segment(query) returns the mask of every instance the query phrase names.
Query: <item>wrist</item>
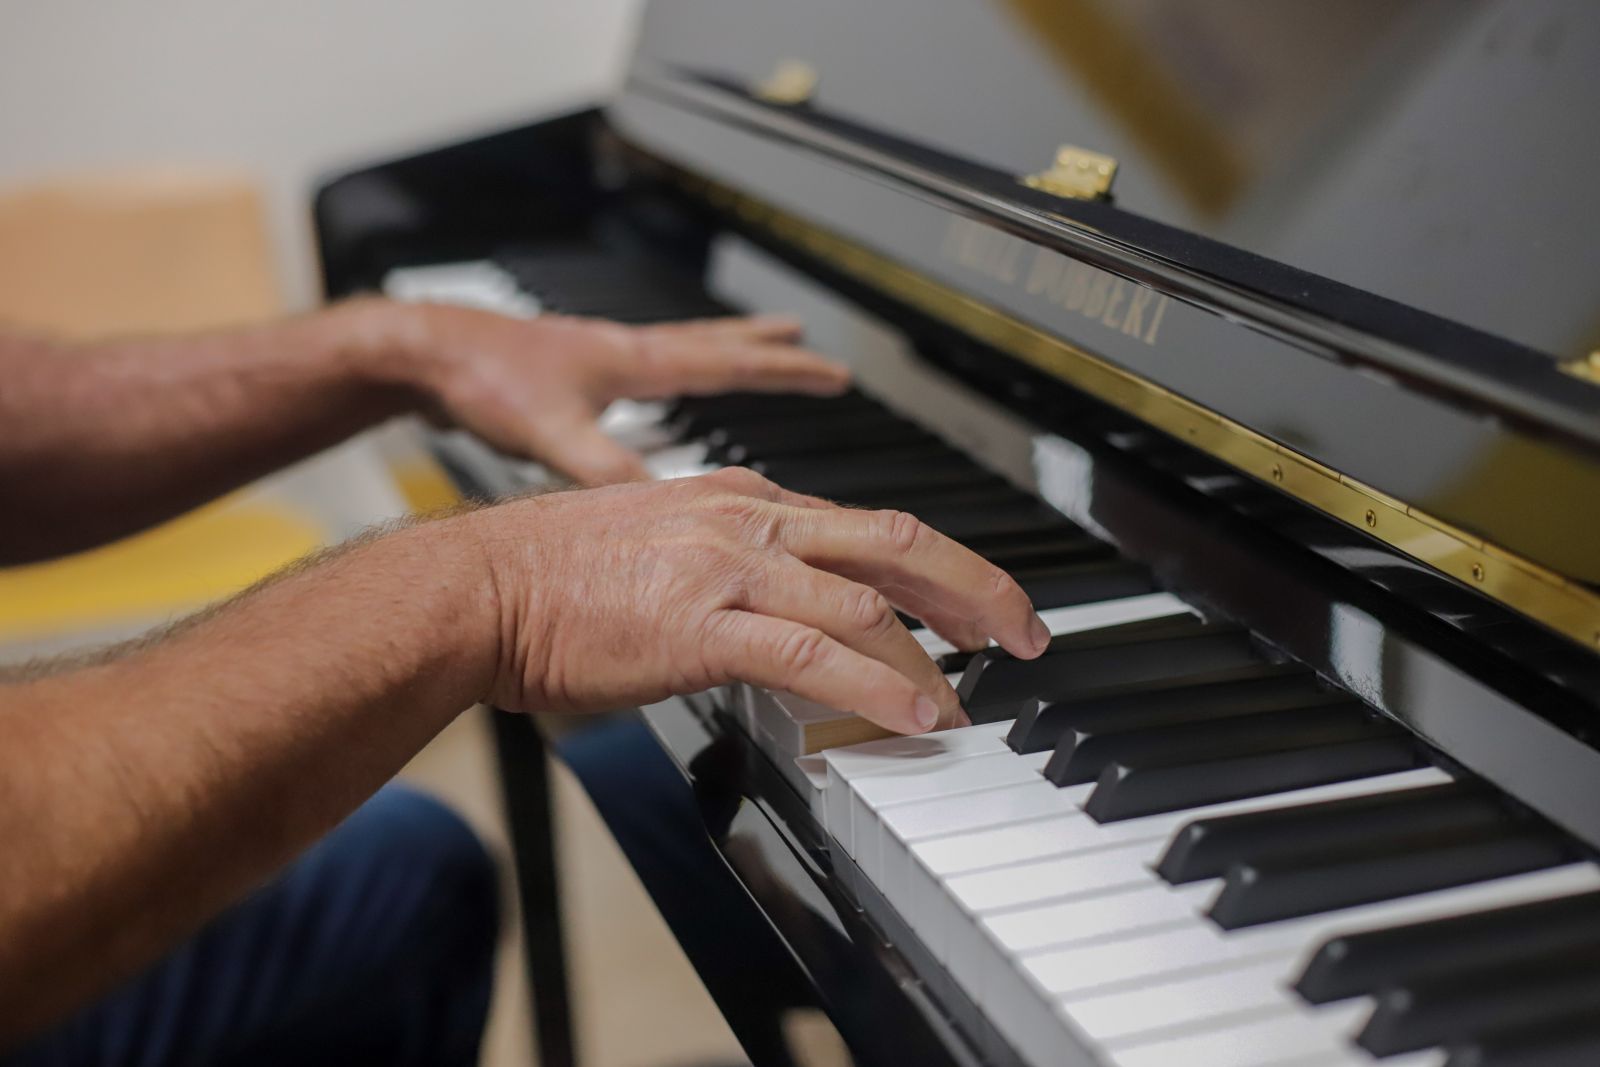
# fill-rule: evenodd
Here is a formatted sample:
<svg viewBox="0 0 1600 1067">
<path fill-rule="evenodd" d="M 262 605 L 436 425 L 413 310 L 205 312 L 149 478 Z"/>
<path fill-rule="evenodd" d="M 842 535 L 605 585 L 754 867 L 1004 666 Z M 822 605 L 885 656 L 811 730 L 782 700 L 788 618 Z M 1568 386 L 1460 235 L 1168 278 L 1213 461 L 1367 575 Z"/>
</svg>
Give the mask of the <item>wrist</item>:
<svg viewBox="0 0 1600 1067">
<path fill-rule="evenodd" d="M 415 650 L 415 675 L 404 685 L 438 686 L 456 708 L 482 701 L 490 691 L 500 662 L 503 629 L 499 593 L 489 556 L 468 512 L 419 523 L 383 537 L 361 552 L 385 579 L 404 589 L 405 608 L 398 610 L 394 623 L 407 616 L 421 637 Z"/>
<path fill-rule="evenodd" d="M 428 305 L 404 303 L 377 296 L 360 296 L 343 301 L 323 311 L 323 318 L 333 326 L 336 356 L 346 375 L 353 381 L 379 389 L 403 391 L 411 396 L 416 407 L 426 406 L 436 395 L 440 375 L 438 355 L 442 348 L 435 339 Z"/>
</svg>

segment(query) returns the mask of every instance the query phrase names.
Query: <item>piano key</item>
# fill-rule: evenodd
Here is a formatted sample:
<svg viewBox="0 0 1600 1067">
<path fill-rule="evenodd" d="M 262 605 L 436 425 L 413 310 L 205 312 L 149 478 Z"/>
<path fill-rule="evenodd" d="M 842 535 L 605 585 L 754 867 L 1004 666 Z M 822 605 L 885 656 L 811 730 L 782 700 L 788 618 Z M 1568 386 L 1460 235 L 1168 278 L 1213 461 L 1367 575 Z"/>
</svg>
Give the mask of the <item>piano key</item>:
<svg viewBox="0 0 1600 1067">
<path fill-rule="evenodd" d="M 1011 573 L 1036 608 L 1048 608 L 1134 596 L 1154 591 L 1154 581 L 1147 569 L 1140 565 L 1114 558 L 1106 561 L 1071 561 L 1047 567 L 1038 567 L 1016 570 Z"/>
<path fill-rule="evenodd" d="M 1294 985 L 1303 998 L 1315 1004 L 1373 992 L 1384 986 L 1465 967 L 1485 968 L 1526 956 L 1554 952 L 1570 944 L 1600 942 L 1600 894 L 1588 893 L 1408 926 L 1382 929 L 1330 940 L 1320 946 Z"/>
<path fill-rule="evenodd" d="M 1355 740 L 1398 735 L 1397 728 L 1373 718 L 1362 705 L 1352 702 L 1311 709 L 1292 709 L 1168 727 L 1084 735 L 1073 732 L 1063 734 L 1046 765 L 1045 778 L 1061 786 L 1094 782 L 1113 764 L 1134 765 L 1179 761 L 1198 763 L 1225 758 L 1335 745 Z"/>
<path fill-rule="evenodd" d="M 1291 805 L 1337 799 L 1361 793 L 1407 790 L 1451 781 L 1444 771 L 1432 767 L 1354 782 L 1341 782 L 1272 797 L 1231 801 L 1208 808 L 1101 825 L 1088 820 L 1075 825 L 1071 847 L 1090 848 L 1137 842 L 1149 842 L 1148 860 L 1158 856 L 1169 836 L 1195 815 L 1224 815 L 1238 812 L 1268 810 L 1277 805 Z M 1070 860 L 1057 856 L 1010 868 L 996 868 L 949 878 L 946 888 L 963 906 L 975 913 L 1002 909 L 1074 893 Z"/>
<path fill-rule="evenodd" d="M 1150 983 L 1133 990 L 1122 990 L 1058 1002 L 1061 1012 L 1096 1043 L 1109 1043 L 1169 1028 L 1215 1026 L 1215 1020 L 1246 1013 L 1280 1012 L 1289 999 L 1282 985 L 1285 967 L 1281 957 L 1247 963 L 1221 974 L 1211 971 L 1186 975 L 1171 981 Z"/>
<path fill-rule="evenodd" d="M 904 459 L 885 462 L 876 454 L 871 462 L 841 463 L 836 459 L 828 460 L 805 459 L 775 460 L 756 465 L 768 478 L 792 490 L 830 499 L 852 499 L 877 492 L 888 486 L 910 491 L 937 491 L 963 489 L 978 486 L 1008 486 L 1000 476 L 951 452 L 943 455 L 919 451 Z"/>
<path fill-rule="evenodd" d="M 1099 822 L 1107 822 L 1196 807 L 1242 797 L 1263 795 L 1337 781 L 1357 779 L 1409 769 L 1419 765 L 1423 756 L 1409 734 L 1365 738 L 1307 748 L 1229 756 L 1192 762 L 1184 757 L 1119 762 L 1106 767 L 1085 807 L 1088 814 Z"/>
<path fill-rule="evenodd" d="M 1574 859 L 1572 847 L 1560 836 L 1542 829 L 1499 828 L 1460 834 L 1441 840 L 1428 835 L 1394 839 L 1286 858 L 1268 857 L 1233 865 L 1224 880 L 1224 886 L 1207 914 L 1224 929 L 1235 929 L 1559 866 Z"/>
<path fill-rule="evenodd" d="M 1445 1067 L 1586 1067 L 1600 1062 L 1600 1019 L 1589 1005 L 1583 1011 L 1562 1019 L 1546 1021 L 1534 1026 L 1515 1028 L 1484 1034 L 1451 1047 Z"/>
<path fill-rule="evenodd" d="M 816 455 L 928 443 L 937 440 L 926 431 L 910 423 L 873 418 L 859 423 L 843 423 L 795 428 L 783 425 L 712 433 L 707 438 L 712 458 L 731 464 L 746 465 L 756 461 L 782 456 Z"/>
<path fill-rule="evenodd" d="M 880 859 L 877 869 L 864 869 L 890 903 L 910 911 L 910 846 L 922 839 L 1024 822 L 1044 817 L 1080 814 L 1063 793 L 1040 779 L 997 789 L 948 796 L 926 801 L 894 805 L 873 810 L 871 820 L 862 832 L 878 834 L 880 839 L 874 850 Z"/>
<path fill-rule="evenodd" d="M 1379 836 L 1416 836 L 1503 824 L 1508 817 L 1505 807 L 1490 791 L 1454 784 L 1417 790 L 1355 797 L 1339 801 L 1219 818 L 1198 819 L 1186 825 L 1174 838 L 1156 868 L 1161 877 L 1173 885 L 1222 876 L 1232 864 L 1258 857 L 1342 847 Z"/>
<path fill-rule="evenodd" d="M 1115 557 L 1115 551 L 1109 546 L 1090 535 L 1072 527 L 1057 531 L 1050 531 L 1039 535 L 1022 537 L 986 549 L 980 553 L 985 559 L 1009 571 L 1020 571 L 1035 566 L 1043 566 L 1083 560 Z"/>
<path fill-rule="evenodd" d="M 1041 907 L 1100 894 L 1147 888 L 1174 896 L 1147 868 L 1180 821 L 1168 815 L 1102 827 L 1084 818 L 1037 819 L 1022 824 L 910 843 L 906 885 L 912 924 L 942 961 L 948 962 L 959 981 L 983 970 L 985 949 L 977 925 L 984 916 L 1029 905 Z M 1344 782 L 1283 798 L 1232 803 L 1213 810 L 1218 813 L 1279 802 L 1292 803 L 1349 795 L 1353 785 Z M 1400 789 L 1445 780 L 1443 773 L 1431 768 L 1365 783 L 1368 790 Z M 1200 921 L 1190 899 L 1184 913 Z M 1174 918 L 1169 909 L 1159 913 L 1161 922 Z M 1060 790 L 1075 799 L 1082 789 Z M 981 978 L 971 983 L 981 989 Z"/>
<path fill-rule="evenodd" d="M 1340 1036 L 1309 1025 L 1298 1015 L 1285 1013 L 1258 1019 L 1246 1019 L 1224 1028 L 1176 1033 L 1168 1038 L 1109 1052 L 1107 1059 L 1117 1067 L 1217 1067 L 1313 1067 L 1370 1064 L 1370 1060 L 1356 1050 L 1350 1050 Z"/>
<path fill-rule="evenodd" d="M 1063 535 L 1076 529 L 1060 514 L 1030 499 L 1003 505 L 919 506 L 913 511 L 923 523 L 950 538 L 960 542 L 979 554 L 1020 539 L 1052 535 Z"/>
<path fill-rule="evenodd" d="M 1136 596 L 1038 610 L 1039 617 L 1053 637 L 1105 628 L 1142 620 L 1192 620 L 1196 617 L 1185 603 L 1168 593 L 1149 593 Z M 961 665 L 947 674 L 963 671 L 977 653 L 956 652 L 953 647 L 927 630 L 913 631 L 932 656 Z"/>
<path fill-rule="evenodd" d="M 955 759 L 973 755 L 998 754 L 1004 750 L 1002 738 L 1005 724 L 985 724 L 977 726 L 914 736 L 895 736 L 842 748 L 831 749 L 823 753 L 829 783 L 827 793 L 828 831 L 854 856 L 851 815 L 852 781 L 873 774 L 903 771 L 913 762 L 919 766 L 943 766 Z"/>
<path fill-rule="evenodd" d="M 1036 781 L 1039 761 L 1016 757 L 1008 751 L 994 755 L 979 755 L 942 761 L 938 765 L 871 776 L 851 782 L 849 788 L 849 822 L 846 829 L 846 850 L 864 867 L 876 870 L 881 839 L 874 810 L 893 803 L 932 799 L 959 792 L 970 792 Z"/>
<path fill-rule="evenodd" d="M 1461 914 L 1489 908 L 1600 888 L 1600 868 L 1585 862 L 1236 931 L 1225 931 L 1202 919 L 1186 925 L 1041 951 L 1020 958 L 1020 965 L 1047 994 L 1068 998 L 1133 987 L 1166 976 L 1225 971 L 1231 966 L 1276 956 L 1285 959 L 1285 983 L 1297 969 L 1296 957 L 1331 936 Z"/>
<path fill-rule="evenodd" d="M 1012 718 L 1031 700 L 1054 700 L 1111 686 L 1146 683 L 1154 679 L 1257 662 L 1246 632 L 1234 627 L 1207 624 L 1191 618 L 1140 622 L 1087 635 L 1070 634 L 1055 638 L 1044 654 L 1035 660 L 1019 660 L 1000 650 L 991 650 L 973 658 L 958 686 L 958 695 L 969 714 L 981 711 L 991 718 Z"/>
<path fill-rule="evenodd" d="M 1593 1013 L 1600 1000 L 1600 956 L 1594 944 L 1585 944 L 1533 961 L 1504 968 L 1476 969 L 1434 976 L 1380 991 L 1370 1018 L 1356 1039 L 1361 1046 L 1376 1055 L 1383 1056 L 1454 1042 L 1494 1030 L 1534 1026 L 1584 1012 Z"/>
<path fill-rule="evenodd" d="M 1129 691 L 1108 695 L 1096 694 L 1024 708 L 1007 740 L 1014 751 L 1029 752 L 1053 748 L 1064 731 L 1090 735 L 1211 720 L 1298 707 L 1310 707 L 1347 700 L 1347 695 L 1319 684 L 1312 673 L 1295 664 L 1254 663 L 1236 667 L 1153 680 Z"/>
</svg>

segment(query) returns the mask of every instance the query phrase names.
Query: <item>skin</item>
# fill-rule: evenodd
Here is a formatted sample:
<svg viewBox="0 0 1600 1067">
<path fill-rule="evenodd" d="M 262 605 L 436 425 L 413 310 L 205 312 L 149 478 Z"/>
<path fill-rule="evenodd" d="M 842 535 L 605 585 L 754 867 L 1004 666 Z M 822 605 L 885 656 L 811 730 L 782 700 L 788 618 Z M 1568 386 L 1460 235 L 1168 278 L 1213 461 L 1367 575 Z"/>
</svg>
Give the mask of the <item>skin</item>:
<svg viewBox="0 0 1600 1067">
<path fill-rule="evenodd" d="M 594 421 L 609 401 L 744 388 L 837 392 L 846 373 L 799 346 L 792 320 L 760 319 L 634 329 L 575 319 L 508 320 L 481 312 L 361 301 L 285 323 L 216 336 L 75 346 L 0 336 L 0 498 L 8 503 L 0 557 L 13 563 L 102 542 L 164 518 L 398 412 L 422 410 L 603 488 L 544 495 L 410 523 L 307 561 L 165 633 L 79 662 L 47 664 L 0 680 L 0 1004 L 0 1047 L 38 1030 L 145 964 L 266 879 L 371 794 L 461 710 L 483 700 L 512 710 L 580 713 L 633 705 L 736 680 L 792 691 L 909 734 L 965 721 L 950 687 L 893 613 L 903 607 L 966 648 L 994 640 L 1020 656 L 1038 655 L 1049 638 L 1021 590 L 1002 572 L 902 513 L 853 511 L 785 491 L 746 470 L 644 485 L 638 459 L 598 433 Z"/>
</svg>

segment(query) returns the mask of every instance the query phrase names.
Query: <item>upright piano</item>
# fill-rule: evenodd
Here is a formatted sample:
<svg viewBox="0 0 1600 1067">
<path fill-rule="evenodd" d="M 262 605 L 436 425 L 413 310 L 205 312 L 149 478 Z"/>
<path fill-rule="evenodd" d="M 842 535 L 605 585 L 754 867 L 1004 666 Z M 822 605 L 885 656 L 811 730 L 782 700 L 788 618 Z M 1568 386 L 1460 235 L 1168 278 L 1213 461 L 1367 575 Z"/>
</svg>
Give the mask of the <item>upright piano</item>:
<svg viewBox="0 0 1600 1067">
<path fill-rule="evenodd" d="M 1012 571 L 1057 635 L 1040 660 L 960 653 L 918 632 L 955 681 L 974 726 L 915 738 L 883 738 L 848 715 L 742 685 L 642 709 L 643 719 L 694 786 L 707 831 L 861 1064 L 1514 1067 L 1600 1063 L 1600 209 L 1600 7 L 1577 0 L 1289 2 L 1145 0 L 662 0 L 647 6 L 624 87 L 606 105 L 345 173 L 320 188 L 314 208 L 330 297 L 363 290 L 639 322 L 762 310 L 800 313 L 811 345 L 853 365 L 857 387 L 837 399 L 741 396 L 616 405 L 605 422 L 666 477 L 743 463 L 792 488 L 863 507 L 905 509 Z M 548 482 L 543 470 L 448 434 L 433 445 L 467 491 L 490 496 Z"/>
</svg>

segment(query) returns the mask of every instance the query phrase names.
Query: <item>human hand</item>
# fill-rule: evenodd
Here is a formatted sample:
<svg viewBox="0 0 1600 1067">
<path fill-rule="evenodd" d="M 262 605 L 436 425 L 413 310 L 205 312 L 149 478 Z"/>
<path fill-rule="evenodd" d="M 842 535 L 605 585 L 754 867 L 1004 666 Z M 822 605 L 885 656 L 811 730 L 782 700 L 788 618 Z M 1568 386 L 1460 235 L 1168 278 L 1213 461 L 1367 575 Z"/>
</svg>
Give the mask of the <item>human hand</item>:
<svg viewBox="0 0 1600 1067">
<path fill-rule="evenodd" d="M 524 711 L 591 711 L 638 705 L 735 681 L 786 691 L 854 713 L 896 732 L 912 733 L 966 722 L 952 687 L 893 612 L 900 606 L 964 648 L 983 647 L 991 638 L 1019 657 L 1031 658 L 1042 652 L 1050 637 L 1022 590 L 1003 571 L 902 512 L 850 510 L 783 490 L 750 470 L 733 468 L 696 478 L 525 498 L 452 519 L 483 546 L 499 609 L 499 649 L 489 699 L 498 706 Z"/>
<path fill-rule="evenodd" d="M 601 432 L 597 421 L 610 402 L 622 398 L 642 400 L 733 391 L 794 391 L 831 396 L 847 387 L 850 375 L 844 367 L 799 347 L 800 327 L 796 320 L 781 316 L 717 319 L 634 327 L 601 320 L 549 315 L 526 321 L 453 305 L 386 305 L 409 318 L 403 336 L 411 367 L 436 421 L 472 431 L 498 449 L 538 460 L 591 487 L 648 477 L 640 456 Z"/>
</svg>

